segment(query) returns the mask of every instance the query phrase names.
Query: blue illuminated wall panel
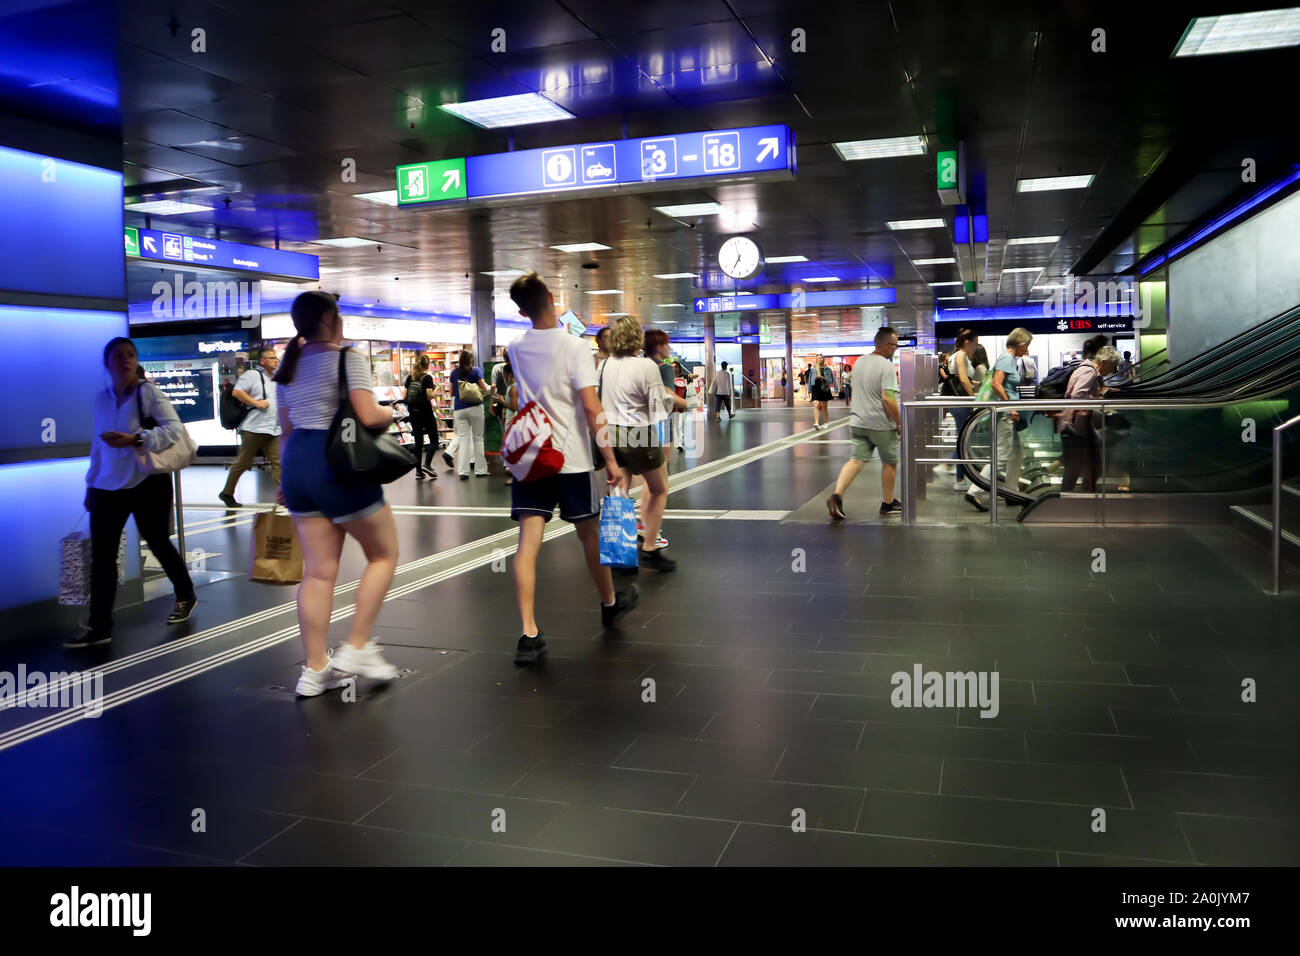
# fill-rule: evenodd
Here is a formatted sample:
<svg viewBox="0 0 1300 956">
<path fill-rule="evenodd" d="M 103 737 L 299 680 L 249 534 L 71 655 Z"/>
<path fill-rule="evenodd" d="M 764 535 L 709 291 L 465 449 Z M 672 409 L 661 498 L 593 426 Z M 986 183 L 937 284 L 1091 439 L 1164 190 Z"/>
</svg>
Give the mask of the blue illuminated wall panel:
<svg viewBox="0 0 1300 956">
<path fill-rule="evenodd" d="M 0 291 L 121 299 L 126 294 L 122 238 L 123 184 L 122 173 L 0 146 L 0 235 L 5 236 L 4 255 L 0 257 Z"/>
<path fill-rule="evenodd" d="M 0 406 L 7 410 L 0 418 L 0 450 L 63 447 L 90 442 L 93 430 L 92 407 L 95 394 L 109 382 L 102 363 L 102 346 L 114 336 L 125 334 L 125 316 L 121 313 L 0 305 L 0 337 L 14 356 L 21 357 L 20 364 L 0 379 Z M 70 453 L 83 454 L 83 448 Z"/>
</svg>

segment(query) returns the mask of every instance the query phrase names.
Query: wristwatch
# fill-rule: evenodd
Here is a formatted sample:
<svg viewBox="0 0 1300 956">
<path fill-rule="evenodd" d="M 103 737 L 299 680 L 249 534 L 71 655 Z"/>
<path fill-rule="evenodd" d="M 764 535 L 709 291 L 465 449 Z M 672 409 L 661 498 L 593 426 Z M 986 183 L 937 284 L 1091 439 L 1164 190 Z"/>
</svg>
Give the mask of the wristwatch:
<svg viewBox="0 0 1300 956">
<path fill-rule="evenodd" d="M 143 447 L 144 445 L 143 433 L 136 433 L 134 444 L 137 447 Z"/>
</svg>

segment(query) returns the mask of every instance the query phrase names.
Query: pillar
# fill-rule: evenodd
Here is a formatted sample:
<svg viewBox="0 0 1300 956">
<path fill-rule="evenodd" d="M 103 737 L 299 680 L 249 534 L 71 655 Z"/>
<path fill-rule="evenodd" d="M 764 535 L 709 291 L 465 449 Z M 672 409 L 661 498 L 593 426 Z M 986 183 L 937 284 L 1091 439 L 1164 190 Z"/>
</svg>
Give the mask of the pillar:
<svg viewBox="0 0 1300 956">
<path fill-rule="evenodd" d="M 796 387 L 796 374 L 793 364 L 793 347 L 791 319 L 787 319 L 784 339 L 787 385 L 784 396 L 785 404 L 789 409 L 794 407 L 794 395 Z"/>
</svg>

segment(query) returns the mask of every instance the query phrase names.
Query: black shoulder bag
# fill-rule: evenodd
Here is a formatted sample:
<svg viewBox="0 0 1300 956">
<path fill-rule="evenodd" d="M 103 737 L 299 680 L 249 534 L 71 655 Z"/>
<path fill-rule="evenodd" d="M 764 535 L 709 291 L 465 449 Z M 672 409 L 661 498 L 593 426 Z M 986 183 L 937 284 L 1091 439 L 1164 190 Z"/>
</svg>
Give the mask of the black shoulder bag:
<svg viewBox="0 0 1300 956">
<path fill-rule="evenodd" d="M 373 431 L 361 423 L 350 401 L 346 372 L 346 354 L 350 349 L 341 349 L 338 370 L 341 403 L 327 435 L 327 459 L 337 483 L 347 486 L 360 486 L 389 483 L 403 476 L 416 466 L 416 460 L 384 426 Z"/>
</svg>

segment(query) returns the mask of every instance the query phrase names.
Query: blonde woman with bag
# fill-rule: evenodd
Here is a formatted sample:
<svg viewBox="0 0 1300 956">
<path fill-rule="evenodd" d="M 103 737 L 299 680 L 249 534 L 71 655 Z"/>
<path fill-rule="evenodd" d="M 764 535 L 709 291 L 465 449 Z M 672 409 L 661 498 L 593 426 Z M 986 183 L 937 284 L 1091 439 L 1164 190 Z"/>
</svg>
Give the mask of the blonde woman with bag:
<svg viewBox="0 0 1300 956">
<path fill-rule="evenodd" d="M 192 441 L 167 397 L 155 386 L 138 378 L 138 354 L 132 339 L 118 336 L 107 343 L 102 355 L 112 383 L 96 396 L 94 408 L 95 435 L 92 441 L 85 506 L 90 515 L 92 546 L 91 592 L 89 622 L 79 634 L 63 643 L 70 650 L 107 644 L 111 641 L 112 615 L 118 583 L 118 548 L 127 517 L 134 517 L 139 532 L 171 581 L 175 592 L 175 605 L 166 622 L 173 625 L 188 620 L 198 600 L 185 563 L 168 536 L 173 490 L 169 472 L 192 462 Z"/>
</svg>

